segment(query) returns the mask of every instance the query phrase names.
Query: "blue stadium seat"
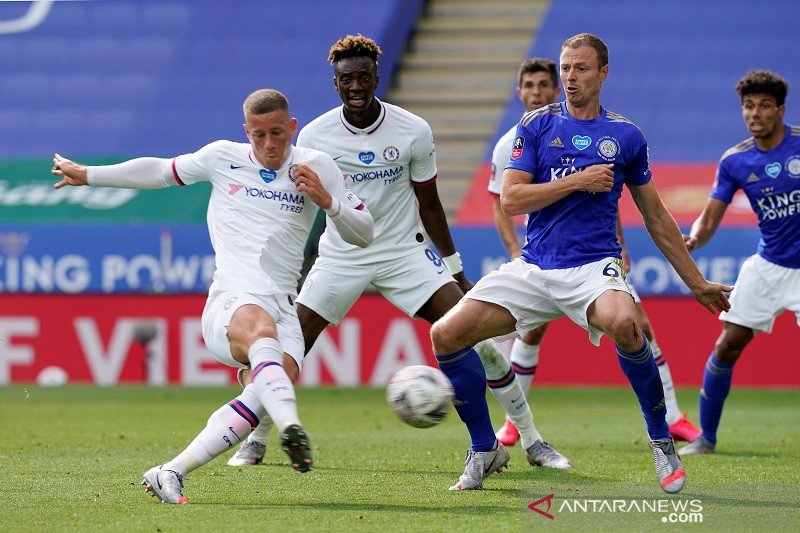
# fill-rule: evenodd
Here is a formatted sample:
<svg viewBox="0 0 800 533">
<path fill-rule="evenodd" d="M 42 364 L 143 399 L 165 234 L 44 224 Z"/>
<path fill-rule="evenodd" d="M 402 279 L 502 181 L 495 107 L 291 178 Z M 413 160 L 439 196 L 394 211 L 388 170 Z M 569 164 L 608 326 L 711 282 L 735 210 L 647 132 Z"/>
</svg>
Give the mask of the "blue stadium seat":
<svg viewBox="0 0 800 533">
<path fill-rule="evenodd" d="M 682 0 L 658 3 L 627 0 L 605 3 L 588 0 L 554 0 L 528 55 L 557 58 L 562 42 L 571 35 L 584 31 L 597 34 L 608 43 L 610 51 L 610 74 L 604 88 L 602 103 L 632 120 L 643 130 L 650 144 L 653 161 L 715 161 L 726 148 L 747 136 L 737 109 L 739 103 L 733 87 L 746 71 L 756 68 L 772 69 L 786 77 L 790 85 L 790 104 L 787 108 L 786 122 L 800 123 L 800 106 L 791 104 L 794 92 L 800 85 L 800 56 L 793 52 L 795 45 L 797 2 L 792 0 L 774 0 L 757 9 L 747 0 L 717 0 L 701 2 Z M 497 130 L 496 139 L 519 118 L 519 106 L 514 95 L 510 95 L 508 109 Z"/>
<path fill-rule="evenodd" d="M 382 92 L 390 86 L 390 76 L 424 0 L 351 0 L 344 10 L 339 4 L 314 1 L 230 3 L 213 0 L 117 0 L 103 2 L 55 2 L 42 24 L 24 33 L 0 36 L 0 117 L 4 118 L 0 132 L 0 157 L 49 157 L 55 147 L 74 154 L 115 156 L 186 152 L 217 138 L 229 136 L 241 139 L 241 100 L 254 89 L 271 86 L 287 93 L 294 112 L 304 124 L 339 102 L 331 86 L 331 68 L 326 59 L 331 43 L 350 32 L 374 36 L 384 50 Z M 0 2 L 0 20 L 17 17 L 25 11 L 23 4 Z M 354 26 L 353 12 L 360 13 Z"/>
</svg>

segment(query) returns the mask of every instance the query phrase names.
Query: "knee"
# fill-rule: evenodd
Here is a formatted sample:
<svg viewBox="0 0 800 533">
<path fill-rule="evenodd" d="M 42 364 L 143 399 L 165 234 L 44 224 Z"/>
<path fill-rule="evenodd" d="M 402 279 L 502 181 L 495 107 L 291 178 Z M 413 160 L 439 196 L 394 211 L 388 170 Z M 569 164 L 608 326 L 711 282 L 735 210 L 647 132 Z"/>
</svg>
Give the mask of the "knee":
<svg viewBox="0 0 800 533">
<path fill-rule="evenodd" d="M 227 335 L 229 340 L 232 344 L 245 346 L 247 348 L 260 338 L 276 338 L 277 334 L 276 329 L 268 324 L 257 322 L 246 323 L 240 322 L 232 322 L 228 328 Z"/>
<path fill-rule="evenodd" d="M 715 344 L 715 358 L 721 362 L 730 363 L 735 363 L 741 355 L 746 344 L 740 342 L 727 336 L 723 333 L 718 339 Z"/>
<path fill-rule="evenodd" d="M 611 336 L 615 343 L 627 351 L 635 351 L 641 348 L 643 341 L 643 334 L 634 316 L 627 313 L 622 313 L 614 316 L 607 325 L 607 333 Z"/>
<path fill-rule="evenodd" d="M 447 325 L 446 321 L 440 320 L 432 325 L 430 332 L 431 340 L 435 353 L 440 354 L 445 354 L 452 353 L 460 348 L 457 344 L 457 337 Z"/>
</svg>

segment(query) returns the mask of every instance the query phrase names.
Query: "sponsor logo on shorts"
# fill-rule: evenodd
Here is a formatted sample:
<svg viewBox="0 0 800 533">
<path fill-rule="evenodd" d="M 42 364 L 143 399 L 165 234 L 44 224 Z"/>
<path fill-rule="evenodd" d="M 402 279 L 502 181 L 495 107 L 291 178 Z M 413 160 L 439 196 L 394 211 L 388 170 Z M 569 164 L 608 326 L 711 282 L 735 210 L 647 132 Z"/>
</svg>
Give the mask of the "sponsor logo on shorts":
<svg viewBox="0 0 800 533">
<path fill-rule="evenodd" d="M 226 301 L 224 305 L 224 309 L 227 310 L 233 305 L 238 298 L 238 296 L 233 296 Z"/>
</svg>

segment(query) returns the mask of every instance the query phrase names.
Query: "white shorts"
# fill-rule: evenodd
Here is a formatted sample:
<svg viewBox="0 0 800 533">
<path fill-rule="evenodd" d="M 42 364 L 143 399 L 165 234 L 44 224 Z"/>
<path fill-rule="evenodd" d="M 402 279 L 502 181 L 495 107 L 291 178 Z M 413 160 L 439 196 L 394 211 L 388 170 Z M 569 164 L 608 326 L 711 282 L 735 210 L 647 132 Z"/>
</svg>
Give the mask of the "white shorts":
<svg viewBox="0 0 800 533">
<path fill-rule="evenodd" d="M 412 252 L 396 258 L 365 265 L 348 263 L 320 256 L 314 264 L 303 285 L 297 301 L 315 312 L 333 325 L 338 324 L 370 284 L 397 308 L 413 318 L 418 310 L 426 303 L 437 290 L 447 283 L 454 281 L 440 257 L 425 244 L 420 244 Z"/>
<path fill-rule="evenodd" d="M 291 356 L 301 369 L 304 352 L 304 340 L 296 311 L 287 294 L 263 295 L 256 295 L 239 291 L 214 291 L 207 299 L 201 318 L 202 333 L 206 344 L 213 356 L 221 363 L 236 368 L 244 368 L 248 366 L 235 360 L 231 353 L 229 340 L 227 336 L 227 329 L 236 310 L 244 305 L 253 304 L 265 310 L 276 323 L 277 339 L 285 353 Z"/>
<path fill-rule="evenodd" d="M 771 333 L 776 317 L 784 311 L 789 310 L 795 314 L 798 326 L 800 326 L 800 269 L 782 267 L 766 260 L 758 255 L 752 255 L 744 262 L 730 297 L 731 310 L 720 314 L 720 320 L 732 323 L 759 331 Z"/>
<path fill-rule="evenodd" d="M 620 260 L 616 258 L 610 258 L 573 268 L 545 270 L 528 263 L 520 257 L 483 277 L 464 297 L 494 303 L 507 309 L 515 317 L 517 334 L 521 337 L 534 328 L 566 315 L 574 322 L 588 331 L 591 343 L 599 345 L 603 332 L 590 325 L 587 320 L 587 309 L 605 290 L 617 290 L 630 293 L 630 289 L 625 280 Z"/>
</svg>

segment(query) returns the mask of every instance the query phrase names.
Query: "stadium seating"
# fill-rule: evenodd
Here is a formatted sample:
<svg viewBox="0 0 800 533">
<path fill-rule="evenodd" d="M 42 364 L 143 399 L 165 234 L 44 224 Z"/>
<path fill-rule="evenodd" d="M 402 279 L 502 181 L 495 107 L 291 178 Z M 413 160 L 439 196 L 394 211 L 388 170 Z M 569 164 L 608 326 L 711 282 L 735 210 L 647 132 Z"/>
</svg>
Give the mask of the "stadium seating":
<svg viewBox="0 0 800 533">
<path fill-rule="evenodd" d="M 640 127 L 649 141 L 653 161 L 716 161 L 725 149 L 747 136 L 737 111 L 739 103 L 734 90 L 735 83 L 748 69 L 762 68 L 774 70 L 786 77 L 791 86 L 786 121 L 796 124 L 800 121 L 800 109 L 796 94 L 800 87 L 800 60 L 791 50 L 795 42 L 797 5 L 794 0 L 774 0 L 762 9 L 745 0 L 646 2 L 623 0 L 607 3 L 588 0 L 554 0 L 528 55 L 557 58 L 563 39 L 580 32 L 595 33 L 606 41 L 610 50 L 610 76 L 604 86 L 602 102 L 609 108 L 626 116 Z M 517 121 L 523 111 L 515 95 L 510 94 L 506 114 L 496 130 L 495 140 Z"/>
<path fill-rule="evenodd" d="M 168 155 L 188 151 L 216 138 L 242 138 L 240 103 L 249 92 L 260 87 L 276 87 L 288 96 L 293 112 L 303 124 L 339 102 L 331 86 L 331 68 L 326 60 L 329 47 L 338 38 L 349 33 L 361 33 L 375 38 L 385 51 L 380 62 L 385 81 L 378 96 L 388 88 L 391 74 L 424 1 L 420 0 L 351 0 L 344 10 L 339 3 L 308 0 L 232 3 L 209 0 L 117 0 L 109 2 L 54 2 L 41 25 L 21 33 L 0 33 L 0 122 L 0 158 L 47 157 L 56 149 L 75 156 L 105 156 Z M 0 22 L 22 17 L 29 3 L 1 2 Z"/>
</svg>

